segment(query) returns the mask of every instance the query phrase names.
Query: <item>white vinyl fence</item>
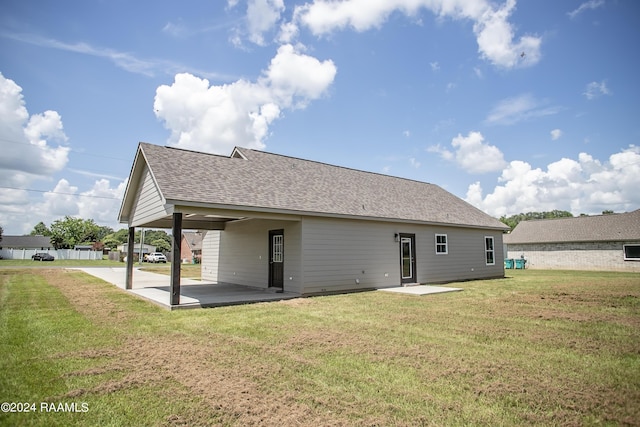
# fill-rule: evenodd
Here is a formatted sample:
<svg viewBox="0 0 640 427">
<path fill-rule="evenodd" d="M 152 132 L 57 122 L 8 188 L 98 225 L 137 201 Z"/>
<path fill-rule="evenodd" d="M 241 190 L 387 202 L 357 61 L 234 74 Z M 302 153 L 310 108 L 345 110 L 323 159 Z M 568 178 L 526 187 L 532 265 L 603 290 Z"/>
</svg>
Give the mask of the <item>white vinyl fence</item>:
<svg viewBox="0 0 640 427">
<path fill-rule="evenodd" d="M 101 260 L 103 256 L 103 251 L 82 251 L 71 249 L 49 250 L 21 249 L 2 249 L 0 252 L 0 256 L 4 259 L 32 259 L 32 256 L 36 253 L 48 253 L 54 256 L 56 260 Z"/>
</svg>

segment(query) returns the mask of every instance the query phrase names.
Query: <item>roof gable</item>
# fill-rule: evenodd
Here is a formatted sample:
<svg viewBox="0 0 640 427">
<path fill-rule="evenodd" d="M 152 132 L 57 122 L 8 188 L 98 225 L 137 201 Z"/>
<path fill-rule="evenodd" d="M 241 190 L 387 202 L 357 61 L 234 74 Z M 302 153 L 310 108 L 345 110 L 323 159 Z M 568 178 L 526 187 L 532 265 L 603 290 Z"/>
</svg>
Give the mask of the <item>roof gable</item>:
<svg viewBox="0 0 640 427">
<path fill-rule="evenodd" d="M 227 207 L 231 209 L 264 210 L 295 214 L 354 217 L 433 223 L 486 228 L 507 229 L 502 223 L 436 185 L 306 160 L 237 147 L 229 157 L 140 143 L 137 159 L 142 154 L 164 199 L 170 204 Z M 125 196 L 123 206 L 128 203 Z"/>
<path fill-rule="evenodd" d="M 640 240 L 640 209 L 629 213 L 614 214 L 568 218 L 523 221 L 518 224 L 510 234 L 504 236 L 504 242 L 508 244 L 527 243 L 587 242 L 592 241 L 631 241 Z"/>
</svg>

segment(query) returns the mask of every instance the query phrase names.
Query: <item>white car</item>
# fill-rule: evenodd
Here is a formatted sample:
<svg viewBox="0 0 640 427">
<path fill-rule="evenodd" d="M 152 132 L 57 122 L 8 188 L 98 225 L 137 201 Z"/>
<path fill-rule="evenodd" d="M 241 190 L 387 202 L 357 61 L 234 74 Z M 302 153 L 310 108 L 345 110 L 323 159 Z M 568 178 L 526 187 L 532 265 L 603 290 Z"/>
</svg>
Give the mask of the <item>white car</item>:
<svg viewBox="0 0 640 427">
<path fill-rule="evenodd" d="M 154 263 L 158 263 L 160 262 L 165 263 L 167 262 L 167 258 L 161 253 L 156 252 L 154 253 L 150 253 L 147 257 L 147 262 Z"/>
</svg>

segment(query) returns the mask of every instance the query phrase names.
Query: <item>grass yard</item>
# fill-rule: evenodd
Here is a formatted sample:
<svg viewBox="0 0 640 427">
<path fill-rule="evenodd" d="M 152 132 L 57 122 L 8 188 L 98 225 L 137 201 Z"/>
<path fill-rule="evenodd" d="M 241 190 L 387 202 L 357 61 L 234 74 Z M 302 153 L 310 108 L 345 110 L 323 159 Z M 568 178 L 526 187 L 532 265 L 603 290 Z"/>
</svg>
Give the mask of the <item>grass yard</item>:
<svg viewBox="0 0 640 427">
<path fill-rule="evenodd" d="M 379 292 L 369 292 L 210 309 L 166 311 L 81 272 L 58 269 L 0 269 L 0 401 L 36 403 L 36 413 L 0 413 L 0 425 L 79 426 L 159 425 L 170 426 L 225 425 L 345 425 L 640 425 L 640 275 L 627 273 L 572 272 L 524 270 L 509 271 L 506 279 L 451 284 L 465 291 L 420 297 Z M 41 401 L 46 405 L 74 404 L 78 412 L 41 412 Z"/>
</svg>

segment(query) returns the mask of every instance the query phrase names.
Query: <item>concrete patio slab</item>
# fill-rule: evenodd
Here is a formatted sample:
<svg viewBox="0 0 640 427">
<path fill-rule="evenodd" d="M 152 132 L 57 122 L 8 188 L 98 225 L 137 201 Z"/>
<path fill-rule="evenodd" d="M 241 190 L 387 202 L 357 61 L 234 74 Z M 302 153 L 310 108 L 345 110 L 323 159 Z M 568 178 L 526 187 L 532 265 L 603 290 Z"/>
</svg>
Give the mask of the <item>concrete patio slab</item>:
<svg viewBox="0 0 640 427">
<path fill-rule="evenodd" d="M 133 289 L 127 291 L 139 297 L 143 298 L 161 306 L 172 310 L 176 309 L 225 306 L 260 302 L 275 301 L 300 297 L 297 293 L 287 292 L 274 292 L 270 290 L 232 284 L 204 282 L 192 279 L 181 279 L 180 305 L 170 305 L 170 276 L 133 269 Z M 115 285 L 122 289 L 126 288 L 126 268 L 74 268 Z"/>
<path fill-rule="evenodd" d="M 418 285 L 416 286 L 398 287 L 379 289 L 381 291 L 398 293 L 414 295 L 422 295 L 442 293 L 451 292 L 462 291 L 462 288 L 455 288 L 438 286 L 426 285 Z"/>
</svg>

